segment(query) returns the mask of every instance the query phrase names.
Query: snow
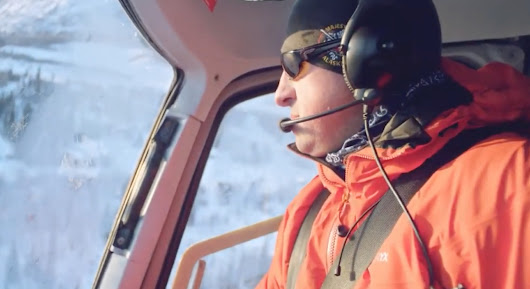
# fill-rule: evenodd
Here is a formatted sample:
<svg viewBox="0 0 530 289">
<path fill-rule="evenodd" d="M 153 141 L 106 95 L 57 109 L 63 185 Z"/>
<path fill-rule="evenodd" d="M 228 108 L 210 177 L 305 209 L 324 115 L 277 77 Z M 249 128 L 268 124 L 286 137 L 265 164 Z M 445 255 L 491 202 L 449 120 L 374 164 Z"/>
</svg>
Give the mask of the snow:
<svg viewBox="0 0 530 289">
<path fill-rule="evenodd" d="M 24 75 L 41 73 L 39 79 L 52 84 L 53 88 L 50 93 L 28 98 L 33 108 L 30 121 L 21 123 L 16 141 L 3 137 L 0 141 L 0 225 L 0 288 L 90 288 L 110 229 L 124 190 L 164 96 L 172 80 L 172 69 L 138 38 L 131 24 L 116 1 L 75 1 L 29 1 L 12 0 L 0 2 L 1 15 L 6 24 L 0 34 L 5 44 L 0 50 L 5 59 L 0 64 L 0 71 L 10 70 L 18 79 L 0 87 L 1 92 L 15 92 L 16 97 L 30 82 Z M 101 38 L 83 15 L 95 13 L 102 19 L 109 20 Z M 65 32 L 72 34 L 42 45 L 42 38 Z M 17 116 L 22 114 L 21 97 L 17 97 L 13 113 Z"/>
<path fill-rule="evenodd" d="M 68 20 L 71 16 L 68 9 L 68 0 L 58 0 L 54 1 L 46 0 L 20 0 L 18 1 L 4 1 L 0 2 L 0 15 L 2 15 L 2 24 L 0 28 L 0 33 L 5 34 L 13 34 L 24 30 L 26 33 L 48 32 L 58 32 L 67 29 L 67 25 L 61 25 L 63 21 Z M 57 11 L 60 13 L 53 13 Z"/>
<path fill-rule="evenodd" d="M 173 71 L 139 36 L 117 1 L 99 0 L 0 0 L 0 58 L 0 100 L 12 106 L 0 109 L 0 126 L 4 135 L 0 135 L 0 282 L 0 288 L 83 289 L 91 287 L 105 244 L 124 191 L 162 101 L 173 79 Z M 285 147 L 293 138 L 278 131 L 277 121 L 288 113 L 274 106 L 272 96 L 268 95 L 237 106 L 228 112 L 220 128 L 203 175 L 196 201 L 179 251 L 200 240 L 281 214 L 298 189 L 314 175 L 315 169 L 311 163 L 288 152 Z M 207 258 L 207 269 L 202 288 L 249 288 L 254 286 L 268 266 L 274 243 L 274 234 Z M 14 118 L 12 122 L 4 121 L 10 112 Z M 248 260 L 260 265 L 248 267 Z M 10 93 L 17 98 L 8 103 Z M 222 277 L 225 283 L 220 287 L 218 281 Z M 240 270 L 248 273 L 241 277 Z"/>
</svg>

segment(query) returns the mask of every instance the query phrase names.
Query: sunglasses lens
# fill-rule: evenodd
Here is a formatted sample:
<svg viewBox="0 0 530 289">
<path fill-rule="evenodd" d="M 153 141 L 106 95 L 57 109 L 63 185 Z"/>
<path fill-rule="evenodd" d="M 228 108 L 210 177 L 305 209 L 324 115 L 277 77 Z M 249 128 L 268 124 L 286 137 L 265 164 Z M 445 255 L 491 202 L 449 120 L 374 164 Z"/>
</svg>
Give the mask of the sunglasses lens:
<svg viewBox="0 0 530 289">
<path fill-rule="evenodd" d="M 299 74 L 300 70 L 301 58 L 299 54 L 295 51 L 292 51 L 282 54 L 282 58 L 281 62 L 283 68 L 290 77 L 294 78 Z"/>
</svg>

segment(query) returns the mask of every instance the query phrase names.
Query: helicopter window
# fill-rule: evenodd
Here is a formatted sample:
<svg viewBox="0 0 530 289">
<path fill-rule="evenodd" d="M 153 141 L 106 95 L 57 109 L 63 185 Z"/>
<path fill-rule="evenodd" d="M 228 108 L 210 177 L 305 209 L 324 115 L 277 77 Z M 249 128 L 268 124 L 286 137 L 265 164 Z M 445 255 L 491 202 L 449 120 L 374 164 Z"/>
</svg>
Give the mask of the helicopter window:
<svg viewBox="0 0 530 289">
<path fill-rule="evenodd" d="M 297 156 L 286 148 L 287 144 L 293 141 L 292 135 L 282 133 L 278 128 L 277 122 L 289 112 L 276 107 L 270 94 L 245 101 L 235 106 L 226 113 L 217 132 L 198 190 L 187 226 L 185 230 L 175 264 L 177 265 L 184 250 L 194 243 L 283 214 L 286 207 L 301 187 L 316 174 L 316 168 L 311 162 Z M 273 233 L 210 255 L 205 258 L 206 265 L 201 288 L 253 288 L 269 267 L 277 234 Z M 171 288 L 171 280 L 166 288 Z"/>
<path fill-rule="evenodd" d="M 150 132 L 162 102 L 173 81 L 173 68 L 144 41 L 117 1 L 33 1 L 7 0 L 0 2 L 1 25 L 0 34 L 0 165 L 0 288 L 39 288 L 43 289 L 74 288 L 90 288 L 124 191 Z"/>
</svg>

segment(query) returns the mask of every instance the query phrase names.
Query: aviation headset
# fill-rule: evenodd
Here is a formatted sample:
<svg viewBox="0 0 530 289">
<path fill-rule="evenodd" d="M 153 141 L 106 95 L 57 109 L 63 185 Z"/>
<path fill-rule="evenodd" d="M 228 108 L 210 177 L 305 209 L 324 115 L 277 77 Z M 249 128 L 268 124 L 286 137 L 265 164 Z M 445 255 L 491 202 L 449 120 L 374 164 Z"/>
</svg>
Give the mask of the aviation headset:
<svg viewBox="0 0 530 289">
<path fill-rule="evenodd" d="M 380 100 L 386 104 L 393 104 L 397 102 L 396 95 L 403 95 L 407 87 L 422 76 L 439 68 L 441 56 L 441 31 L 438 16 L 432 0 L 360 0 L 355 11 L 346 25 L 342 38 L 340 47 L 342 54 L 342 70 L 345 81 L 356 99 L 365 101 Z"/>
</svg>

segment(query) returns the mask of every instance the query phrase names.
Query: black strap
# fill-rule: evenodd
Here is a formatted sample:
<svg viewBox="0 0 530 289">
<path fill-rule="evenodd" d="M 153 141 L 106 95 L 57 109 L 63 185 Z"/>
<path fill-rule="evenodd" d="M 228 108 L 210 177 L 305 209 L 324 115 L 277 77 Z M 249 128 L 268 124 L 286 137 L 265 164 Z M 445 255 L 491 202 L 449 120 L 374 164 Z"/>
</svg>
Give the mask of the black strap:
<svg viewBox="0 0 530 289">
<path fill-rule="evenodd" d="M 390 189 L 383 196 L 371 214 L 355 232 L 345 246 L 342 266 L 343 272 L 338 276 L 333 275 L 338 264 L 336 259 L 321 288 L 322 289 L 349 289 L 354 288 L 356 281 L 371 263 L 382 244 L 388 236 L 403 212 Z M 488 127 L 465 131 L 451 140 L 439 151 L 416 169 L 399 177 L 394 183 L 395 188 L 405 204 L 409 201 L 434 172 L 482 140 L 506 130 L 506 126 Z"/>
<path fill-rule="evenodd" d="M 403 212 L 397 201 L 389 189 L 383 196 L 372 212 L 354 233 L 346 245 L 341 266 L 343 272 L 338 276 L 333 275 L 338 264 L 336 259 L 323 284 L 321 289 L 353 288 L 357 277 L 365 271 L 386 238 Z M 435 171 L 461 154 L 478 142 L 498 133 L 506 131 L 520 131 L 520 127 L 510 126 L 504 126 L 488 127 L 465 131 L 452 139 L 440 150 L 416 169 L 399 177 L 393 184 L 405 204 L 406 204 Z M 319 195 L 308 212 L 303 222 L 294 245 L 289 264 L 286 289 L 294 289 L 300 266 L 305 256 L 306 249 L 312 225 L 316 216 L 329 192 L 327 190 Z"/>
<path fill-rule="evenodd" d="M 289 262 L 288 273 L 287 278 L 286 289 L 295 289 L 296 278 L 299 272 L 300 266 L 304 259 L 305 260 L 307 243 L 309 239 L 311 231 L 312 226 L 315 218 L 323 204 L 327 198 L 330 194 L 327 189 L 323 189 L 316 198 L 313 202 L 306 215 L 299 230 L 297 237 L 295 241 Z"/>
</svg>

